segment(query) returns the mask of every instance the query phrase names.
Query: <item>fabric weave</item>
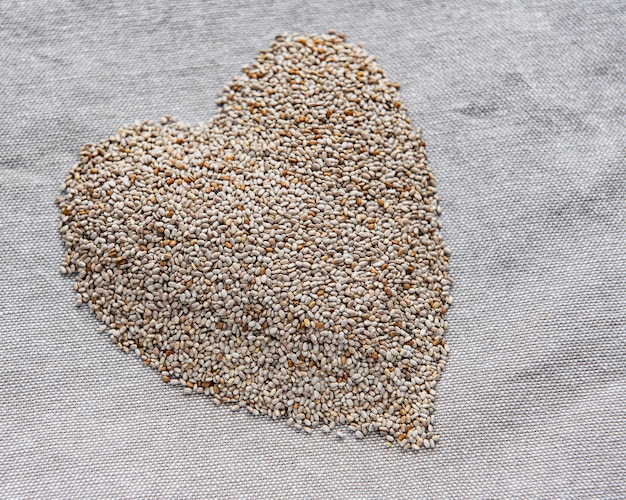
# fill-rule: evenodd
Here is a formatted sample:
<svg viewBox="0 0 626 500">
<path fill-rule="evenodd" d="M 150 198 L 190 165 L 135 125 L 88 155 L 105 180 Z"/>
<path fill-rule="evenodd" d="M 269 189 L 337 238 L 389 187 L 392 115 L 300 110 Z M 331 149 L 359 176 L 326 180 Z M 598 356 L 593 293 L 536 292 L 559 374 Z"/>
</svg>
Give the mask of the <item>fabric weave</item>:
<svg viewBox="0 0 626 500">
<path fill-rule="evenodd" d="M 312 3 L 289 0 L 226 2 L 5 2 L 0 5 L 0 331 L 0 498 L 283 498 L 626 497 L 626 227 L 624 198 L 626 194 L 626 5 L 615 0 L 502 2 L 463 0 L 440 2 L 330 0 Z M 401 98 L 416 125 L 421 126 L 441 199 L 443 236 L 452 250 L 453 306 L 448 316 L 450 359 L 438 390 L 436 419 L 442 439 L 436 451 L 405 452 L 387 448 L 380 436 L 340 441 L 319 431 L 307 436 L 282 423 L 235 412 L 163 384 L 158 374 L 117 349 L 98 329 L 99 324 L 86 308 L 74 308 L 73 280 L 58 273 L 63 251 L 54 199 L 81 146 L 114 133 L 121 124 L 171 114 L 190 123 L 212 119 L 218 91 L 280 33 L 324 33 L 331 27 L 346 34 L 350 42 L 362 42 L 401 87 Z"/>
</svg>

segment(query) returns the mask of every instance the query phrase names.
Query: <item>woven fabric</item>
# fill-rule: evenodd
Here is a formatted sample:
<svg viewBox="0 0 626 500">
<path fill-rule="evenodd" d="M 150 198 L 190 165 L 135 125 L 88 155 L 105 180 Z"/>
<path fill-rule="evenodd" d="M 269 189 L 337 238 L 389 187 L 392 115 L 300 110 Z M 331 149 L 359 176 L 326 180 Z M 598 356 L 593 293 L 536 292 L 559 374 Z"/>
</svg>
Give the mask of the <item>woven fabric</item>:
<svg viewBox="0 0 626 500">
<path fill-rule="evenodd" d="M 285 498 L 626 497 L 626 156 L 626 4 L 615 0 L 502 2 L 465 0 L 442 2 L 332 0 L 314 3 L 285 0 L 236 2 L 11 2 L 0 2 L 0 395 L 0 498 Z M 99 324 L 86 308 L 74 308 L 73 280 L 58 273 L 63 251 L 54 199 L 81 146 L 114 133 L 121 124 L 171 114 L 191 123 L 211 120 L 218 91 L 279 33 L 327 31 L 330 27 L 346 34 L 350 42 L 362 41 L 401 88 L 401 96 L 415 124 L 421 126 L 441 199 L 443 235 L 452 250 L 453 306 L 448 316 L 450 360 L 438 389 L 436 419 L 441 441 L 436 451 L 405 452 L 385 446 L 381 436 L 340 440 L 317 431 L 309 436 L 282 423 L 230 410 L 162 383 L 158 374 L 117 349 L 98 329 Z"/>
</svg>

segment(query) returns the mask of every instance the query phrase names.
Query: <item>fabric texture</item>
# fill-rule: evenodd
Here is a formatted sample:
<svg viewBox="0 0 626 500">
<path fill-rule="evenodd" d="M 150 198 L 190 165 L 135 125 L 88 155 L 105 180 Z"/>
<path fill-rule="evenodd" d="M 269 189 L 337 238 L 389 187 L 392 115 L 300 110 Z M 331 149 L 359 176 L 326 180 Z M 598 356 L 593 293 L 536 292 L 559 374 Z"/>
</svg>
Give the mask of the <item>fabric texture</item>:
<svg viewBox="0 0 626 500">
<path fill-rule="evenodd" d="M 626 152 L 626 3 L 614 0 L 499 2 L 483 0 L 369 2 L 336 0 L 312 3 L 287 0 L 234 2 L 11 2 L 0 2 L 0 381 L 0 498 L 319 498 L 626 497 Z M 401 87 L 401 97 L 416 125 L 421 126 L 441 199 L 443 236 L 450 247 L 454 305 L 448 315 L 450 360 L 438 389 L 436 420 L 442 439 L 436 451 L 405 452 L 385 446 L 381 436 L 341 440 L 318 431 L 309 436 L 282 423 L 215 406 L 206 397 L 186 396 L 98 333 L 99 324 L 87 308 L 74 308 L 73 280 L 58 273 L 63 252 L 54 200 L 82 145 L 111 135 L 121 124 L 171 114 L 190 123 L 212 119 L 218 91 L 280 33 L 323 33 L 332 27 L 346 34 L 349 42 L 362 42 Z"/>
</svg>

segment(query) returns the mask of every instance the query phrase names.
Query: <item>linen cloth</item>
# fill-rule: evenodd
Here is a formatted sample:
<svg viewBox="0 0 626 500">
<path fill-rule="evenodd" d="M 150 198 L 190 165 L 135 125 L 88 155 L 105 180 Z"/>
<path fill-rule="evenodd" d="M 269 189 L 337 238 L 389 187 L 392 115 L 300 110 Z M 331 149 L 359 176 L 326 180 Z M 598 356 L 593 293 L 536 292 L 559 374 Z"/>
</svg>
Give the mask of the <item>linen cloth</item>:
<svg viewBox="0 0 626 500">
<path fill-rule="evenodd" d="M 2 0 L 0 7 L 0 498 L 302 498 L 626 497 L 626 206 L 626 4 L 622 1 L 344 1 L 303 2 L 287 0 L 234 2 L 177 1 L 19 2 Z M 349 42 L 362 42 L 401 87 L 401 97 L 416 125 L 421 126 L 441 199 L 443 235 L 450 248 L 454 303 L 448 315 L 450 360 L 438 389 L 436 420 L 442 439 L 436 451 L 409 452 L 385 447 L 382 436 L 341 440 L 318 431 L 309 436 L 280 422 L 235 412 L 162 383 L 158 374 L 110 343 L 87 308 L 74 308 L 73 279 L 58 274 L 64 248 L 57 230 L 59 215 L 54 199 L 81 146 L 113 134 L 121 124 L 171 114 L 190 123 L 212 119 L 219 90 L 280 33 L 325 33 L 330 27 L 346 34 Z"/>
</svg>

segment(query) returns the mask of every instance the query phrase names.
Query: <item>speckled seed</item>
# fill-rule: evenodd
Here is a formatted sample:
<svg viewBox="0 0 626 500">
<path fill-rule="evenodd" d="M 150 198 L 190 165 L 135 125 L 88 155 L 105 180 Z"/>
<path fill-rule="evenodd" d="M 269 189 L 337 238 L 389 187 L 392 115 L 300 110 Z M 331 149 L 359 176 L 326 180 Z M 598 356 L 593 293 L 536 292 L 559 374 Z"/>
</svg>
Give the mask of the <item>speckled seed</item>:
<svg viewBox="0 0 626 500">
<path fill-rule="evenodd" d="M 439 234 L 438 199 L 419 131 L 413 129 L 398 94 L 398 86 L 390 81 L 373 57 L 333 33 L 324 36 L 302 35 L 281 36 L 225 88 L 218 102 L 221 110 L 209 124 L 190 127 L 169 116 L 120 128 L 116 133 L 98 143 L 83 147 L 58 200 L 61 212 L 60 230 L 67 249 L 61 271 L 75 276 L 75 305 L 87 304 L 120 349 L 137 354 L 147 364 L 159 371 L 164 382 L 182 387 L 185 394 L 205 394 L 217 404 L 232 403 L 233 411 L 246 407 L 251 414 L 280 418 L 310 434 L 317 426 L 342 438 L 349 429 L 359 438 L 378 430 L 388 442 L 409 449 L 436 446 L 433 415 L 436 387 L 448 355 L 445 314 L 450 304 L 449 252 Z"/>
</svg>

